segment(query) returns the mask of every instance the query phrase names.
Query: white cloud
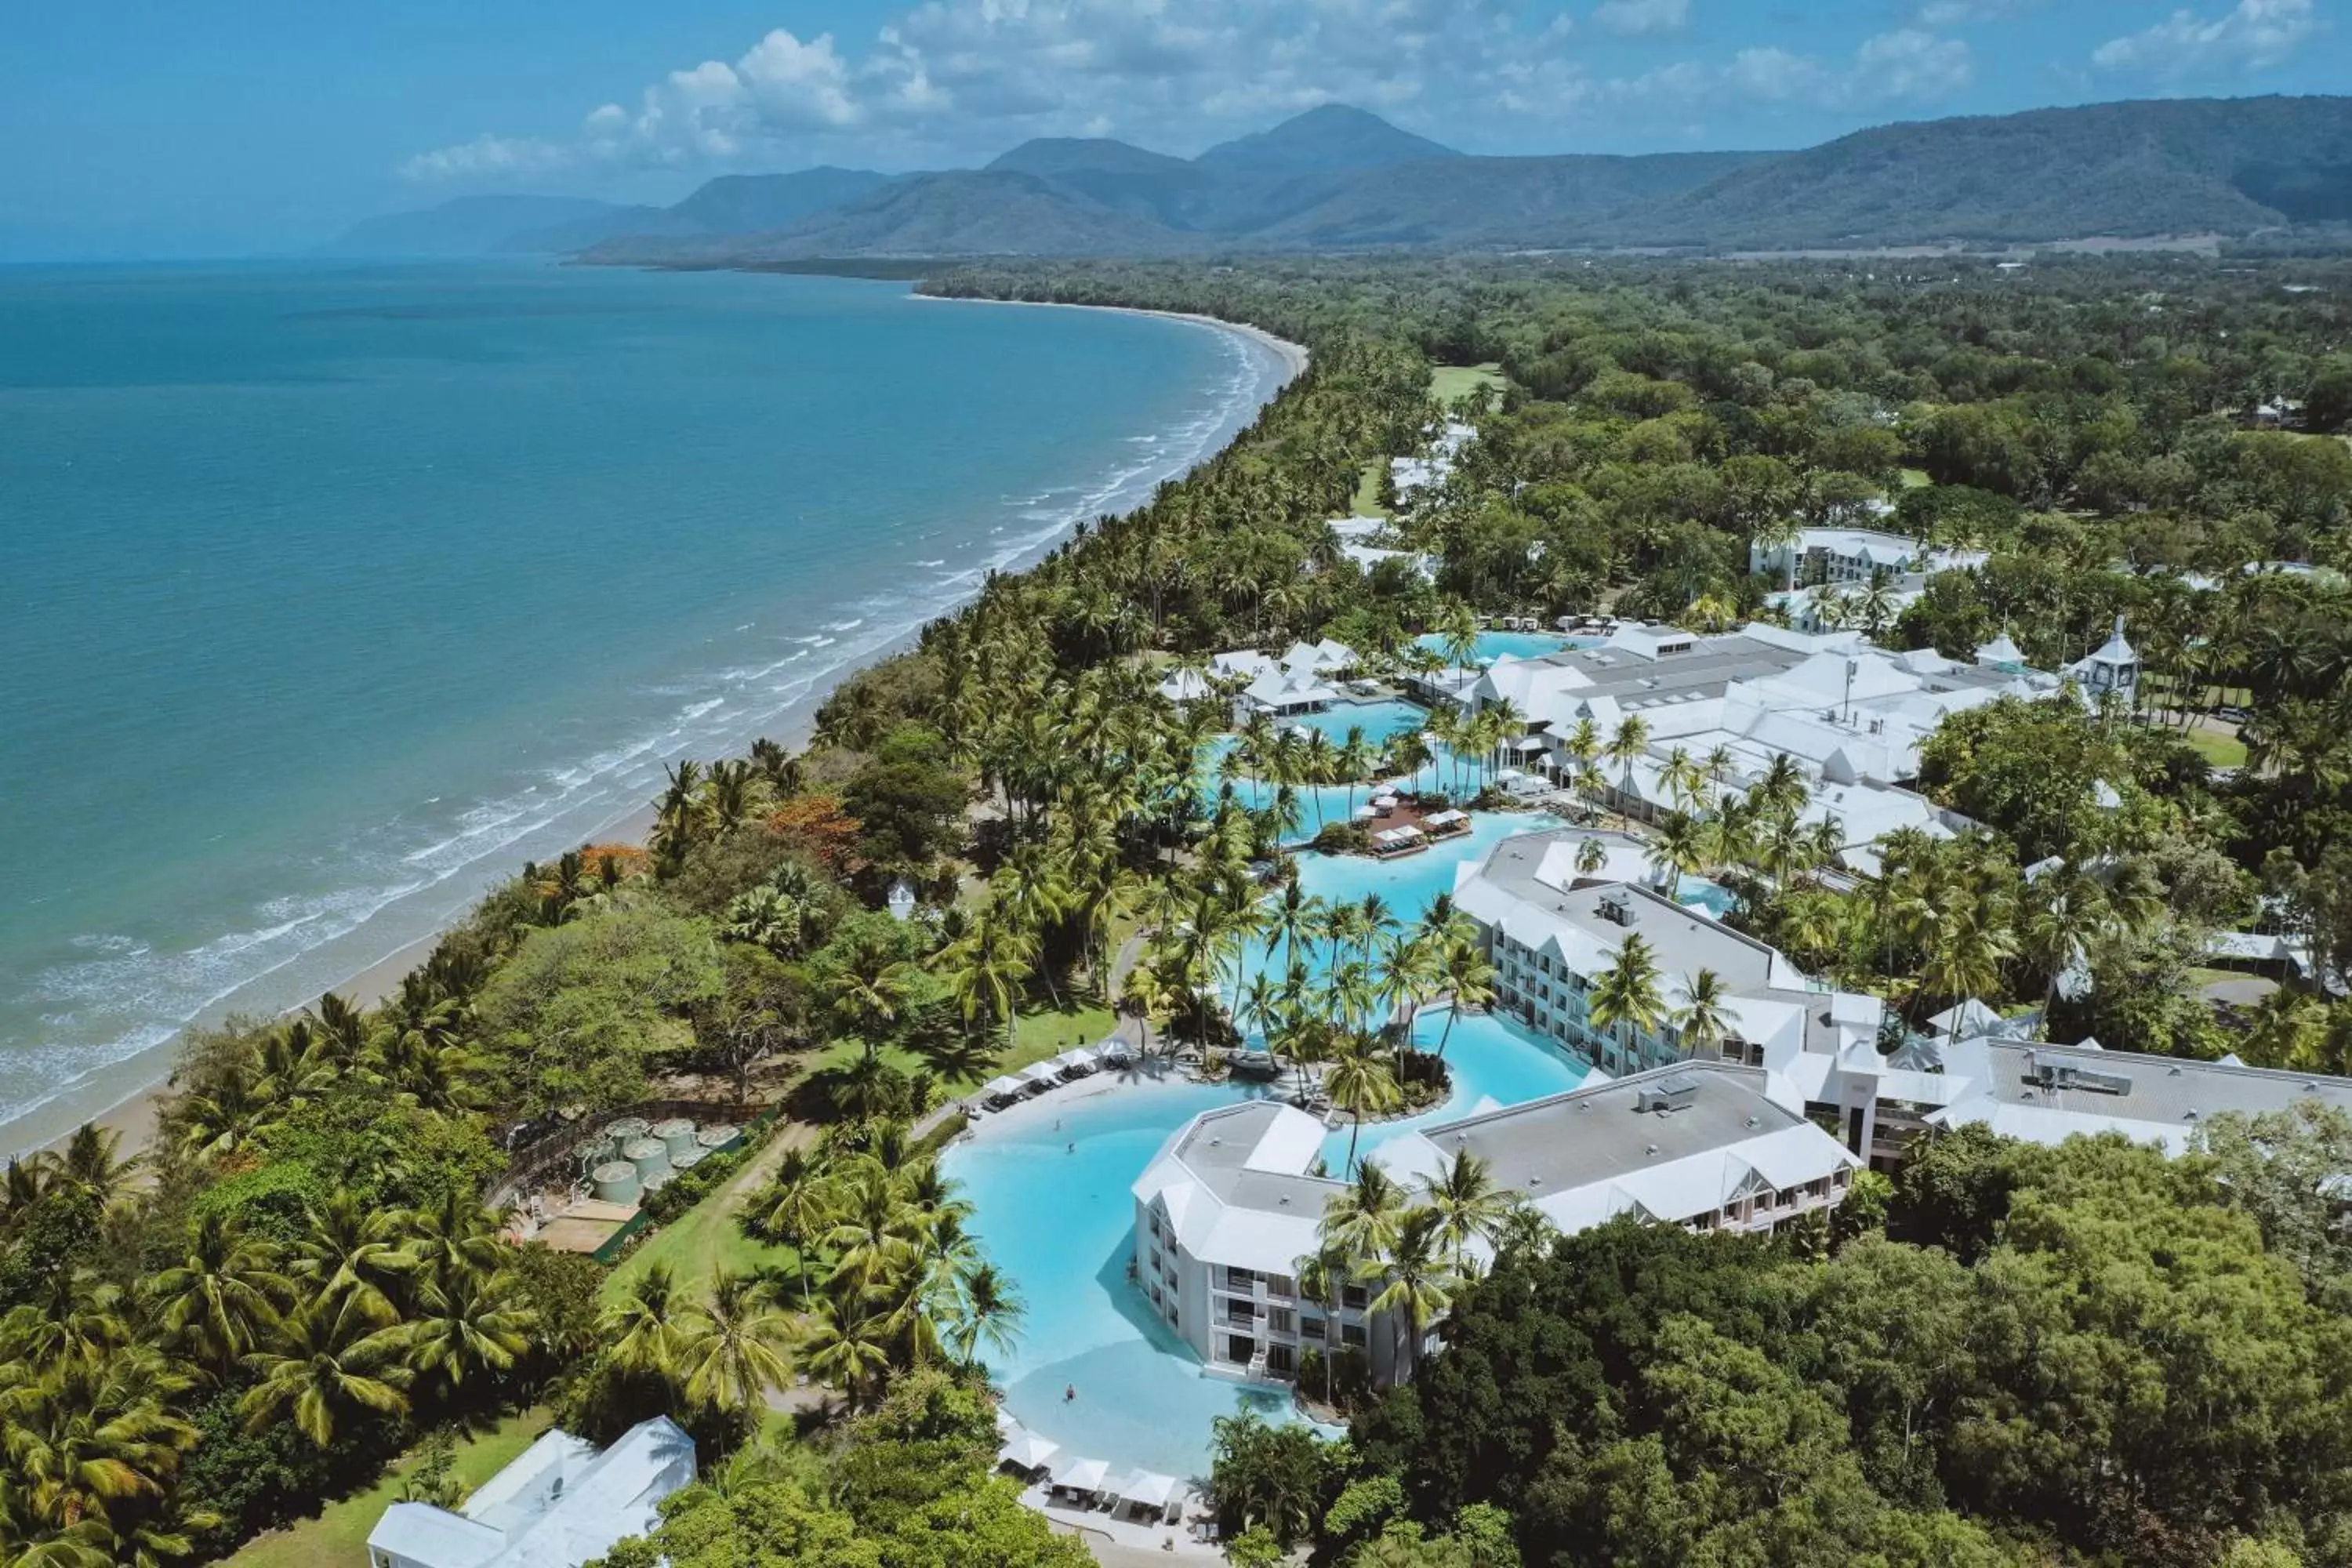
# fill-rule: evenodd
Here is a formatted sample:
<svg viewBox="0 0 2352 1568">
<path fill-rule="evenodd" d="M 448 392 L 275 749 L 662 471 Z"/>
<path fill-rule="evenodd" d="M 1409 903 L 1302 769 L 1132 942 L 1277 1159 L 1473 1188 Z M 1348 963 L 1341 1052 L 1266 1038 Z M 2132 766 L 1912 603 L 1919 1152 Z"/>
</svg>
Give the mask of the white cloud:
<svg viewBox="0 0 2352 1568">
<path fill-rule="evenodd" d="M 2114 38 L 2093 51 L 2092 63 L 2101 70 L 2143 77 L 2165 82 L 2246 75 L 2283 64 L 2322 26 L 2312 0 L 2241 0 L 2233 8 L 2208 19 L 2186 9 L 2175 11 L 2167 20 L 2140 32 Z"/>
<path fill-rule="evenodd" d="M 2013 18 L 2042 8 L 2049 0 L 1922 0 L 1910 14 L 1911 24 L 1920 28 L 1941 29 Z"/>
<path fill-rule="evenodd" d="M 1592 14 L 1595 24 L 1620 36 L 1651 36 L 1682 32 L 1689 24 L 1690 0 L 1604 0 Z"/>
<path fill-rule="evenodd" d="M 1610 129 L 1652 121 L 1667 135 L 1716 109 L 1747 101 L 1796 113 L 1940 97 L 1970 79 L 1968 47 L 1914 26 L 1882 34 L 1841 61 L 1770 47 L 1674 62 L 1633 79 L 1600 76 L 1580 50 L 1566 11 L 1532 15 L 1513 0 L 918 0 L 864 43 L 774 29 L 732 60 L 714 59 L 668 72 L 628 99 L 597 107 L 568 138 L 488 137 L 411 158 L 401 172 L 418 183 L 492 183 L 562 171 L 580 183 L 645 170 L 699 171 L 838 161 L 871 167 L 940 166 L 1034 135 L 1116 135 L 1180 151 L 1328 101 L 1358 103 L 1447 142 L 1472 145 L 1590 125 L 1605 112 Z M 1603 0 L 1593 20 L 1617 31 L 1679 28 L 1688 19 L 1689 0 Z"/>
</svg>

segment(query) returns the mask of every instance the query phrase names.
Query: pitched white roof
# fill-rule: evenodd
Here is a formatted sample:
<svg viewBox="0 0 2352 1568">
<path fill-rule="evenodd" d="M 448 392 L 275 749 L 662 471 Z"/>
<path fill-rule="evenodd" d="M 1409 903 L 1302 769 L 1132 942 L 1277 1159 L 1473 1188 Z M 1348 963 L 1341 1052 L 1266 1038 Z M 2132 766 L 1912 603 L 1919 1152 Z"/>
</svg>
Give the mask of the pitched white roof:
<svg viewBox="0 0 2352 1568">
<path fill-rule="evenodd" d="M 659 1524 L 658 1503 L 694 1479 L 694 1441 L 668 1417 L 655 1417 L 632 1428 L 600 1454 L 568 1433 L 550 1433 L 473 1495 L 461 1515 L 418 1503 L 397 1503 L 387 1509 L 368 1540 L 372 1550 L 432 1568 L 577 1568 L 628 1536 L 645 1534 Z"/>
</svg>

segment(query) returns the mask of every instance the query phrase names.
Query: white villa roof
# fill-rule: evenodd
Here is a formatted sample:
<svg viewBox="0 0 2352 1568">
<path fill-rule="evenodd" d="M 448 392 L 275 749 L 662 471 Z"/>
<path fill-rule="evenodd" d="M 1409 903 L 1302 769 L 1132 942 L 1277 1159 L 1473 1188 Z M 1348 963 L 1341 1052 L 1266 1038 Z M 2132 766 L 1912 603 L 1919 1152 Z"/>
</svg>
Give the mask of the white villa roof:
<svg viewBox="0 0 2352 1568">
<path fill-rule="evenodd" d="M 2010 1136 L 2054 1144 L 2075 1133 L 2111 1131 L 2179 1153 L 2188 1148 L 2199 1127 L 2217 1114 L 2233 1111 L 2250 1115 L 2282 1110 L 2305 1098 L 2352 1110 L 2352 1080 L 2302 1072 L 2250 1068 L 2231 1060 L 2208 1061 L 2103 1050 L 2091 1042 L 2067 1047 L 1985 1035 L 1958 1040 L 1947 1052 L 1945 1076 L 1961 1085 L 1946 1108 L 1928 1119 L 1941 1125 L 1983 1124 Z"/>
<path fill-rule="evenodd" d="M 1181 667 L 1171 672 L 1160 682 L 1157 689 L 1160 694 L 1171 701 L 1183 702 L 1196 700 L 1211 695 L 1212 689 L 1206 676 L 1200 670 L 1188 667 Z"/>
<path fill-rule="evenodd" d="M 1316 1231 L 1328 1199 L 1341 1184 L 1308 1173 L 1319 1157 L 1325 1129 L 1318 1120 L 1286 1105 L 1261 1100 L 1207 1111 L 1174 1132 L 1131 1189 L 1138 1201 L 1160 1205 L 1186 1252 L 1213 1265 L 1242 1267 L 1270 1273 L 1287 1273 L 1316 1247 Z"/>
<path fill-rule="evenodd" d="M 436 1568 L 572 1568 L 603 1555 L 625 1536 L 645 1534 L 658 1523 L 658 1503 L 694 1479 L 695 1447 L 692 1439 L 667 1417 L 656 1417 L 634 1426 L 602 1453 L 568 1434 L 550 1433 L 474 1494 L 461 1515 L 418 1503 L 397 1503 L 388 1508 L 369 1538 L 370 1548 Z"/>
</svg>

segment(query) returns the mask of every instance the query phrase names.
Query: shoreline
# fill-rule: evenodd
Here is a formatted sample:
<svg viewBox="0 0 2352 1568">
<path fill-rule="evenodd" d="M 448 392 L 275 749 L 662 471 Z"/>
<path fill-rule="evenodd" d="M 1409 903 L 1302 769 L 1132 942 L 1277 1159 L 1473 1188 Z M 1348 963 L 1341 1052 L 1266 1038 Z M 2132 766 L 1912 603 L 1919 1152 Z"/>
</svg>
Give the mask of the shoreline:
<svg viewBox="0 0 2352 1568">
<path fill-rule="evenodd" d="M 170 1039 L 92 1072 L 93 1080 L 137 1080 L 98 1111 L 75 1111 L 52 1131 L 44 1127 L 46 1106 L 31 1109 L 6 1125 L 20 1125 L 5 1157 L 13 1160 L 58 1151 L 82 1124 L 118 1133 L 123 1156 L 147 1152 L 159 1129 L 161 1109 L 185 1032 L 228 1015 L 210 1012 L 175 1028 Z M 1307 350 L 1254 327 L 1197 314 L 1042 301 L 955 299 L 910 291 L 907 298 L 957 303 L 1035 306 L 1039 308 L 1100 310 L 1186 321 L 1229 334 L 1268 353 L 1281 366 L 1269 393 L 1255 405 L 1243 428 L 1308 366 Z M 479 901 L 477 894 L 457 917 L 406 942 L 324 989 L 361 1007 L 373 1007 L 396 993 L 404 977 L 428 956 L 436 942 Z M 805 710 L 778 731 L 778 739 L 798 750 L 803 745 L 819 707 L 843 682 L 909 649 L 930 621 L 958 613 L 971 602 L 969 594 L 883 642 L 856 663 L 845 663 L 800 698 Z M 652 826 L 652 807 L 639 804 L 590 830 L 583 841 L 642 842 Z M 1077 519 L 1004 568 L 1024 573 L 1069 539 L 1083 519 Z M 1153 488 L 1189 473 L 1232 444 L 1228 439 L 1152 482 Z"/>
</svg>

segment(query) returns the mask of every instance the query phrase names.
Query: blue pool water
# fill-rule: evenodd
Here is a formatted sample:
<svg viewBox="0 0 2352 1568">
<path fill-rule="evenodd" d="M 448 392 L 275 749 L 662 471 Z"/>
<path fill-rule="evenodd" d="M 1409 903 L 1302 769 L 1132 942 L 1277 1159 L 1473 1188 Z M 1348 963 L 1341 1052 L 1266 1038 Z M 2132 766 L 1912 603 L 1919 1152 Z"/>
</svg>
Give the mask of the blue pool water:
<svg viewBox="0 0 2352 1568">
<path fill-rule="evenodd" d="M 1319 731 L 1334 742 L 1343 742 L 1351 728 L 1360 728 L 1368 741 L 1377 744 L 1396 733 L 1425 728 L 1429 712 L 1418 704 L 1398 699 L 1376 701 L 1335 703 L 1323 711 L 1288 716 L 1280 721 L 1283 725 Z"/>
<path fill-rule="evenodd" d="M 1679 880 L 1676 889 L 1676 901 L 1685 906 L 1696 906 L 1716 920 L 1724 919 L 1738 904 L 1738 897 L 1731 889 L 1706 879 L 1685 876 Z"/>
<path fill-rule="evenodd" d="M 1489 664 L 1500 658 L 1537 658 L 1570 648 L 1592 646 L 1594 639 L 1577 639 L 1545 632 L 1519 632 L 1491 629 L 1479 632 L 1472 658 L 1481 664 Z M 1432 633 L 1418 639 L 1421 645 L 1442 653 L 1444 649 L 1444 637 Z"/>
</svg>

